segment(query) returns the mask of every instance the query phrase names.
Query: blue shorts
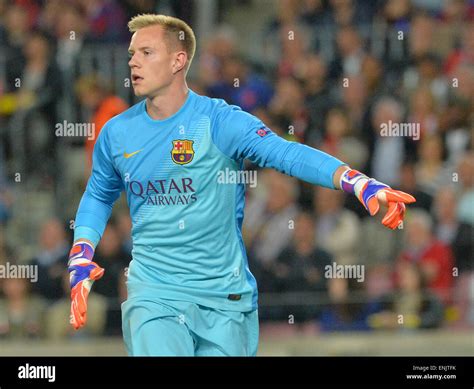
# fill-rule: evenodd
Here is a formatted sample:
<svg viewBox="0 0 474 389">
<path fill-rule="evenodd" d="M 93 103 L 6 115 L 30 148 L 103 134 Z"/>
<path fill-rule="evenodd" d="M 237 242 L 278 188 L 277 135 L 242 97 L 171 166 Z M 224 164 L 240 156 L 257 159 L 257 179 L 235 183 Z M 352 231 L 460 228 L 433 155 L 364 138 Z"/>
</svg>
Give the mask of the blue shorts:
<svg viewBox="0 0 474 389">
<path fill-rule="evenodd" d="M 127 351 L 130 356 L 255 356 L 257 352 L 259 332 L 258 311 L 244 312 L 225 311 L 208 308 L 194 303 L 180 301 L 140 299 L 135 297 L 126 301 L 122 304 L 122 323 L 123 335 Z"/>
</svg>

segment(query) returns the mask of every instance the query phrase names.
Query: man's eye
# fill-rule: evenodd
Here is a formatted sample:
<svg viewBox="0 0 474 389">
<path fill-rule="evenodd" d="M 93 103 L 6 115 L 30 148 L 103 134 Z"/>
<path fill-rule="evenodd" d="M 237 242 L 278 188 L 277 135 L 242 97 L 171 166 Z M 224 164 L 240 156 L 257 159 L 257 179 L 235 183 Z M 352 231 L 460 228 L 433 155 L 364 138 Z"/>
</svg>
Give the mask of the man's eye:
<svg viewBox="0 0 474 389">
<path fill-rule="evenodd" d="M 145 51 L 145 53 L 144 51 L 145 55 L 150 55 L 151 53 L 151 51 Z"/>
</svg>

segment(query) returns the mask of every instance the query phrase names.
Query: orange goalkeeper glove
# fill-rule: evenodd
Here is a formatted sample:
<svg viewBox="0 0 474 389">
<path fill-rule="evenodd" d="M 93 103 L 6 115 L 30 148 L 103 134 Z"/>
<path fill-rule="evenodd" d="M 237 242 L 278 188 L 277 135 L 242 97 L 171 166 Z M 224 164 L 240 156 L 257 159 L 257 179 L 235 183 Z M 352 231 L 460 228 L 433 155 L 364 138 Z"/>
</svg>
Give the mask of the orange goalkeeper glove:
<svg viewBox="0 0 474 389">
<path fill-rule="evenodd" d="M 95 280 L 100 279 L 104 273 L 104 269 L 100 267 L 92 260 L 94 253 L 94 248 L 88 243 L 83 241 L 75 243 L 70 252 L 68 264 L 68 270 L 70 274 L 71 298 L 71 311 L 70 322 L 76 330 L 85 325 L 87 318 L 87 301 L 90 290 Z"/>
<path fill-rule="evenodd" d="M 382 220 L 383 225 L 391 229 L 395 229 L 402 223 L 406 208 L 405 204 L 413 203 L 417 200 L 412 196 L 404 192 L 392 189 L 391 187 L 365 175 L 356 170 L 348 169 L 341 175 L 340 186 L 342 190 L 349 193 L 353 193 L 364 206 L 372 217 L 379 211 L 380 206 L 379 201 L 388 207 L 387 212 Z"/>
</svg>

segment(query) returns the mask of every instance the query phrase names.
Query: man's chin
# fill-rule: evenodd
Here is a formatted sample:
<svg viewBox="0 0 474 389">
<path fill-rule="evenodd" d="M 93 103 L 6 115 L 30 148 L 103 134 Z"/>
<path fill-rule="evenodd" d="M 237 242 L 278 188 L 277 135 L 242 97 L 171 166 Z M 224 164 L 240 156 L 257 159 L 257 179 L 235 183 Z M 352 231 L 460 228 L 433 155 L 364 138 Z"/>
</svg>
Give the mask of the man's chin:
<svg viewBox="0 0 474 389">
<path fill-rule="evenodd" d="M 134 95 L 137 97 L 141 97 L 145 95 L 146 94 L 142 91 L 138 89 L 134 89 Z"/>
</svg>

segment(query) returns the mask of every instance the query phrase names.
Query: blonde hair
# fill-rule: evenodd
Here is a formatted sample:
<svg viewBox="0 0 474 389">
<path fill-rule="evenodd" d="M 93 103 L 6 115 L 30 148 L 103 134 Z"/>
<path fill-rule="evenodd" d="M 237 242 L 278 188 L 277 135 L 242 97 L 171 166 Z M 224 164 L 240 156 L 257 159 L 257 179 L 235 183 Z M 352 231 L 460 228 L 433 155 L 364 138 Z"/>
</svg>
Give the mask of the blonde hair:
<svg viewBox="0 0 474 389">
<path fill-rule="evenodd" d="M 188 59 L 185 68 L 187 72 L 193 59 L 196 47 L 196 39 L 193 31 L 187 23 L 180 19 L 166 15 L 156 14 L 141 14 L 132 18 L 128 23 L 129 31 L 133 33 L 143 28 L 151 26 L 158 25 L 163 28 L 165 35 L 167 48 L 170 51 L 178 47 L 184 50 L 187 54 Z"/>
</svg>

